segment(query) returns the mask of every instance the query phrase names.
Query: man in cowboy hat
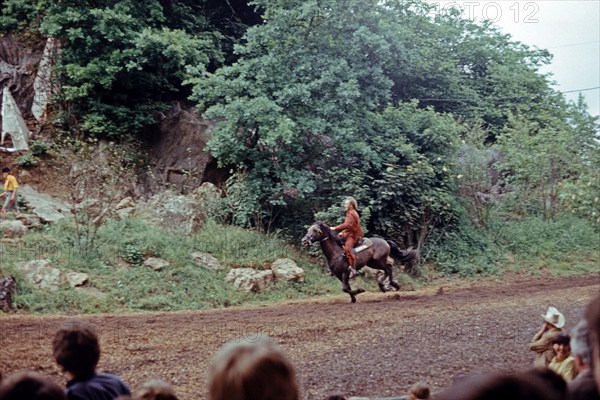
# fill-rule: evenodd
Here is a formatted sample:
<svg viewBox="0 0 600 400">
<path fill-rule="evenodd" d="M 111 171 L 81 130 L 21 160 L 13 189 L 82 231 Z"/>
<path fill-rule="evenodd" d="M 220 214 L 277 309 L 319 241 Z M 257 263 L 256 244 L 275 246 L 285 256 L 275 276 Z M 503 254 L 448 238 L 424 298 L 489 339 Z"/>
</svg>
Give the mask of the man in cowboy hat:
<svg viewBox="0 0 600 400">
<path fill-rule="evenodd" d="M 536 357 L 534 361 L 534 367 L 547 367 L 555 354 L 553 347 L 554 338 L 560 333 L 565 324 L 565 318 L 563 314 L 558 311 L 555 307 L 549 306 L 545 315 L 541 315 L 544 321 L 542 326 L 538 332 L 534 336 L 530 345 L 530 350 L 536 352 Z"/>
</svg>

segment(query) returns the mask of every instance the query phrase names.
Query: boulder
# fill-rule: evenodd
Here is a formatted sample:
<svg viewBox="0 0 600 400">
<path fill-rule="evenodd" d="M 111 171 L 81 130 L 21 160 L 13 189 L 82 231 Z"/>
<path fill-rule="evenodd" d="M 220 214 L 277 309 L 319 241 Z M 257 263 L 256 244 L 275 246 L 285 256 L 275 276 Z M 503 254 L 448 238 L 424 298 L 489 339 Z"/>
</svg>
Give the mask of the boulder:
<svg viewBox="0 0 600 400">
<path fill-rule="evenodd" d="M 163 259 L 154 257 L 150 257 L 143 262 L 143 265 L 149 267 L 155 271 L 160 271 L 170 266 L 169 262 Z"/>
<path fill-rule="evenodd" d="M 197 252 L 190 254 L 196 265 L 209 269 L 216 272 L 222 270 L 223 268 L 221 264 L 218 259 L 211 255 L 207 253 Z"/>
<path fill-rule="evenodd" d="M 16 281 L 14 277 L 10 276 L 0 276 L 0 310 L 6 313 L 12 310 L 13 306 L 13 301 L 16 291 Z"/>
<path fill-rule="evenodd" d="M 4 238 L 15 238 L 22 237 L 28 230 L 28 229 L 21 220 L 4 220 L 0 222 L 0 231 Z"/>
<path fill-rule="evenodd" d="M 147 202 L 142 201 L 137 204 L 135 214 L 140 217 L 148 220 L 153 223 L 173 231 L 178 231 L 184 234 L 189 235 L 194 233 L 201 227 L 203 220 L 197 216 L 200 214 L 198 203 L 190 196 L 179 195 L 170 189 L 152 196 Z"/>
<path fill-rule="evenodd" d="M 227 209 L 223 207 L 223 199 L 222 201 L 223 194 L 222 190 L 215 185 L 209 182 L 204 182 L 201 186 L 193 191 L 192 195 L 197 202 L 199 204 L 203 219 L 208 219 L 219 220 L 227 213 Z"/>
<path fill-rule="evenodd" d="M 34 260 L 26 262 L 17 262 L 15 265 L 16 269 L 22 273 L 26 281 L 40 289 L 57 290 L 65 281 L 65 276 L 58 268 L 52 267 L 51 262 L 45 259 L 38 260 Z"/>
<path fill-rule="evenodd" d="M 88 282 L 89 278 L 87 274 L 79 272 L 68 272 L 66 275 L 66 279 L 70 286 L 73 287 L 79 287 L 84 285 Z"/>
<path fill-rule="evenodd" d="M 19 218 L 18 219 L 23 222 L 24 225 L 29 229 L 39 229 L 42 227 L 42 223 L 40 219 L 37 215 L 26 213 L 21 213 Z"/>
<path fill-rule="evenodd" d="M 237 268 L 230 271 L 225 278 L 225 282 L 232 285 L 236 288 L 249 292 L 261 292 L 269 288 L 273 284 L 274 278 L 273 274 L 271 270 L 255 270 L 251 268 Z"/>
<path fill-rule="evenodd" d="M 119 202 L 115 207 L 116 214 L 120 219 L 124 219 L 133 215 L 135 211 L 135 202 L 132 197 L 126 197 Z"/>
<path fill-rule="evenodd" d="M 71 214 L 71 205 L 59 199 L 54 198 L 47 194 L 38 192 L 29 185 L 22 185 L 19 189 L 19 195 L 29 211 L 37 216 L 44 223 L 53 223 Z"/>
<path fill-rule="evenodd" d="M 296 282 L 303 283 L 305 275 L 304 271 L 292 260 L 287 258 L 281 258 L 283 259 L 278 259 L 273 262 L 271 268 L 276 279 L 276 280 L 286 282 Z"/>
</svg>

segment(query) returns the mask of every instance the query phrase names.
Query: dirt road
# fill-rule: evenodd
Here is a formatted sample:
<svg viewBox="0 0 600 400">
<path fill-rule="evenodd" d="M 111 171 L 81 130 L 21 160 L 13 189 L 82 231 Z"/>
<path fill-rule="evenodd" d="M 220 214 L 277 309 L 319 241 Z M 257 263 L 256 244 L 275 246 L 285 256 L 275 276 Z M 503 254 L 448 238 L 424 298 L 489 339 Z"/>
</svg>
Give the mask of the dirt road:
<svg viewBox="0 0 600 400">
<path fill-rule="evenodd" d="M 568 330 L 576 324 L 589 300 L 600 291 L 600 275 L 560 278 L 513 278 L 510 282 L 492 281 L 455 285 L 449 284 L 411 292 L 361 294 L 357 304 L 350 304 L 346 295 L 280 305 L 195 312 L 125 315 L 39 317 L 23 316 L 0 316 L 0 371 L 4 374 L 23 369 L 37 370 L 62 384 L 65 380 L 51 359 L 50 344 L 55 331 L 65 321 L 82 319 L 96 326 L 100 335 L 103 353 L 98 369 L 115 373 L 135 387 L 147 379 L 158 377 L 171 382 L 182 400 L 206 398 L 206 370 L 211 357 L 222 344 L 230 340 L 260 332 L 268 334 L 284 347 L 297 367 L 303 399 L 323 399 L 326 394 L 337 391 L 350 395 L 386 397 L 403 394 L 416 380 L 426 382 L 436 391 L 448 385 L 454 375 L 462 371 L 521 370 L 530 367 L 533 357 L 526 346 L 541 323 L 541 316 L 549 305 L 554 305 L 566 315 Z"/>
</svg>

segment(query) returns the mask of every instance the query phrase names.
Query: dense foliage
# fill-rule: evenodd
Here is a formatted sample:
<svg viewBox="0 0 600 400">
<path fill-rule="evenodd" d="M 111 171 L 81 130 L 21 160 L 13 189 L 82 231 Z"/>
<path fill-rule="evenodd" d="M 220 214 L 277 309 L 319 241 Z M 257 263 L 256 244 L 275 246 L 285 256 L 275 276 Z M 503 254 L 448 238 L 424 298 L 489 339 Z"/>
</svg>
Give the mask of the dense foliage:
<svg viewBox="0 0 600 400">
<path fill-rule="evenodd" d="M 172 100 L 185 100 L 190 90 L 183 85 L 184 80 L 217 67 L 230 58 L 232 45 L 241 37 L 247 23 L 258 23 L 258 17 L 247 4 L 237 5 L 235 9 L 218 1 L 164 0 L 136 1 L 132 0 L 68 1 L 42 0 L 3 0 L 1 6 L 0 31 L 11 32 L 22 30 L 37 32 L 60 40 L 62 51 L 56 67 L 62 89 L 56 99 L 62 113 L 60 120 L 71 132 L 115 139 L 128 135 L 140 135 L 153 121 L 153 113 L 166 109 Z"/>
<path fill-rule="evenodd" d="M 582 100 L 573 105 L 551 88 L 549 78 L 538 70 L 552 59 L 548 51 L 529 48 L 487 22 L 476 24 L 455 11 L 431 17 L 431 6 L 418 0 L 256 0 L 252 2 L 209 0 L 86 0 L 2 0 L 1 31 L 57 37 L 63 48 L 57 68 L 62 89 L 56 99 L 65 126 L 74 133 L 116 139 L 131 135 L 142 136 L 153 115 L 173 100 L 194 102 L 204 115 L 219 122 L 206 149 L 230 172 L 223 204 L 224 221 L 268 232 L 284 229 L 289 236 L 299 238 L 306 224 L 319 217 L 333 224 L 342 219 L 341 200 L 349 194 L 357 198 L 361 215 L 369 233 L 383 235 L 422 249 L 425 260 L 434 259 L 443 271 L 456 272 L 451 264 L 467 253 L 486 256 L 479 261 L 494 264 L 498 242 L 490 239 L 503 223 L 511 227 L 529 218 L 556 224 L 574 215 L 587 228 L 598 230 L 600 219 L 600 183 L 597 174 L 600 158 L 598 119 L 590 116 Z"/>
</svg>

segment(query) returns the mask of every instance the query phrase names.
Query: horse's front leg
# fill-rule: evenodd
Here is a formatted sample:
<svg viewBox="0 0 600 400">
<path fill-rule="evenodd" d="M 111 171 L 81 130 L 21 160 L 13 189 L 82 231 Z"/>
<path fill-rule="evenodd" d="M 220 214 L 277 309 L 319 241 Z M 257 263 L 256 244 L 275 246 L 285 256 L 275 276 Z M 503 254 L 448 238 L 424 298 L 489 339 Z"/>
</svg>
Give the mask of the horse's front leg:
<svg viewBox="0 0 600 400">
<path fill-rule="evenodd" d="M 354 303 L 356 302 L 356 295 L 357 295 L 364 292 L 365 290 L 361 288 L 354 290 L 352 290 L 350 285 L 349 282 L 349 272 L 343 272 L 341 278 L 343 291 L 349 294 L 351 298 L 351 302 Z"/>
</svg>

